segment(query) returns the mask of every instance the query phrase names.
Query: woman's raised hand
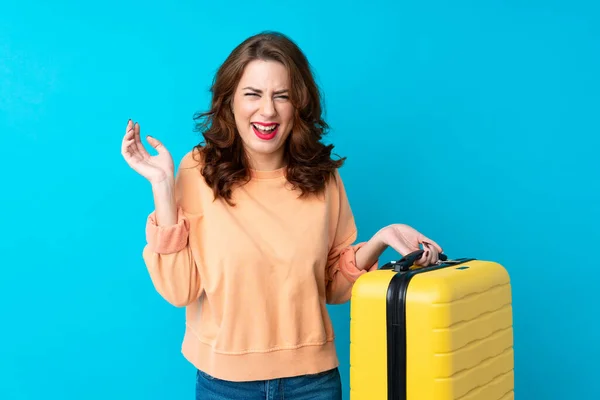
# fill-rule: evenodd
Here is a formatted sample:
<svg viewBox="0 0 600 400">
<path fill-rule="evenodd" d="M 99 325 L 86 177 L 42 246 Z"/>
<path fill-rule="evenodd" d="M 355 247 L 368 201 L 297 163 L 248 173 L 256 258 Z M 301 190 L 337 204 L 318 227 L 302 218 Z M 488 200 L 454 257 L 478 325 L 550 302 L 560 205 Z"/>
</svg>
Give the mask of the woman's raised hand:
<svg viewBox="0 0 600 400">
<path fill-rule="evenodd" d="M 129 120 L 126 128 L 126 132 L 122 142 L 122 154 L 125 160 L 131 168 L 148 180 L 153 185 L 168 179 L 174 179 L 174 164 L 172 156 L 160 141 L 150 136 L 145 137 L 148 142 L 159 154 L 151 156 L 144 146 L 141 141 L 139 124 Z"/>
</svg>

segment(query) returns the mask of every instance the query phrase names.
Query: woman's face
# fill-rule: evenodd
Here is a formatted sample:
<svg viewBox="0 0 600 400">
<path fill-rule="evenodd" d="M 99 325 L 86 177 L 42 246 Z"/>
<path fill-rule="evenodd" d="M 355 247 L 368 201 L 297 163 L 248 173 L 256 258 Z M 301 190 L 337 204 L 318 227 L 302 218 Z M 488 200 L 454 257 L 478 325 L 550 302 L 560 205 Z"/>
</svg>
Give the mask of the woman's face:
<svg viewBox="0 0 600 400">
<path fill-rule="evenodd" d="M 237 127 L 253 169 L 266 170 L 276 169 L 283 166 L 284 144 L 292 129 L 294 113 L 294 109 L 289 99 L 290 93 L 290 83 L 288 71 L 281 63 L 273 61 L 254 60 L 247 65 L 235 92 L 233 102 L 233 111 Z"/>
</svg>

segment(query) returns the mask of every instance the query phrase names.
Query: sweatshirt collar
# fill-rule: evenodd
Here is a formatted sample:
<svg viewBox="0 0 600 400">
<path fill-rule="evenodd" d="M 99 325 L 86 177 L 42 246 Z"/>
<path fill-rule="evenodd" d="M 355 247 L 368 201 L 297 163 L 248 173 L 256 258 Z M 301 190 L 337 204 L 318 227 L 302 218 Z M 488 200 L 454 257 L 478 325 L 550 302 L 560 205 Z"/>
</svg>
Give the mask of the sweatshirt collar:
<svg viewBox="0 0 600 400">
<path fill-rule="evenodd" d="M 278 169 L 272 170 L 262 170 L 250 169 L 250 174 L 252 178 L 261 179 L 272 179 L 282 177 L 286 174 L 285 173 L 287 167 L 283 167 Z"/>
</svg>

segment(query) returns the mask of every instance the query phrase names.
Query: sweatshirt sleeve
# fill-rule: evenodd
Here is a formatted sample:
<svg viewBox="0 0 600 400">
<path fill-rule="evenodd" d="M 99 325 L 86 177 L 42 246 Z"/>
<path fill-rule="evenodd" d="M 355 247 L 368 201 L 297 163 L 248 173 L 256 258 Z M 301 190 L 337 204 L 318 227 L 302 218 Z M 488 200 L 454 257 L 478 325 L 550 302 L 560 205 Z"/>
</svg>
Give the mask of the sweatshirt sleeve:
<svg viewBox="0 0 600 400">
<path fill-rule="evenodd" d="M 168 302 L 177 307 L 184 307 L 195 301 L 200 295 L 202 291 L 202 285 L 193 250 L 190 241 L 191 231 L 201 216 L 188 210 L 186 205 L 194 200 L 189 197 L 194 194 L 193 187 L 198 185 L 193 180 L 198 178 L 192 169 L 187 169 L 183 160 L 176 176 L 175 191 L 177 206 L 177 221 L 174 225 L 166 226 L 157 225 L 154 211 L 148 216 L 146 224 L 146 239 L 147 243 L 143 250 L 143 257 L 152 282 L 158 293 Z"/>
<path fill-rule="evenodd" d="M 326 300 L 328 304 L 341 304 L 349 301 L 354 282 L 364 273 L 377 269 L 377 263 L 365 270 L 359 270 L 356 266 L 355 254 L 365 243 L 352 244 L 357 240 L 357 229 L 354 218 L 347 196 L 344 185 L 337 170 L 334 183 L 335 187 L 331 193 L 331 204 L 333 220 L 331 222 L 334 240 L 329 253 L 326 272 Z"/>
</svg>

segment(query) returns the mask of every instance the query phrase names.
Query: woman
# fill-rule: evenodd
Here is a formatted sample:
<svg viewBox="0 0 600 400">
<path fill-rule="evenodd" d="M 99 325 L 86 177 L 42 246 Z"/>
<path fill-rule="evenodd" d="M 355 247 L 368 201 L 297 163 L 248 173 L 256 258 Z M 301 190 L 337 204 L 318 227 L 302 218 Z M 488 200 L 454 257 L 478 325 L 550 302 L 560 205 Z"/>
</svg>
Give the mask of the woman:
<svg viewBox="0 0 600 400">
<path fill-rule="evenodd" d="M 129 120 L 122 145 L 122 154 L 129 165 L 151 183 L 156 208 L 148 217 L 146 228 L 147 243 L 143 256 L 155 289 L 172 305 L 186 308 L 186 329 L 181 352 L 197 369 L 196 399 L 251 399 L 280 398 L 341 399 L 341 386 L 333 331 L 326 304 L 340 304 L 349 300 L 353 284 L 360 275 L 377 268 L 378 258 L 388 245 L 403 255 L 422 246 L 426 251 L 418 263 L 422 265 L 434 263 L 442 249 L 433 241 L 406 225 L 396 224 L 382 228 L 368 242 L 355 244 L 357 229 L 338 169 L 344 161 L 331 159 L 332 146 L 320 142 L 328 125 L 323 121 L 320 95 L 305 56 L 291 40 L 279 33 L 263 33 L 247 39 L 234 50 L 217 72 L 212 88 L 212 102 L 209 111 L 195 116 L 205 141 L 183 157 L 175 178 L 173 158 L 157 138 L 147 136 L 147 141 L 159 153 L 151 157 L 140 141 L 140 125 Z"/>
</svg>

